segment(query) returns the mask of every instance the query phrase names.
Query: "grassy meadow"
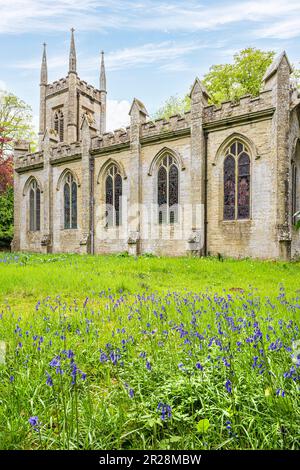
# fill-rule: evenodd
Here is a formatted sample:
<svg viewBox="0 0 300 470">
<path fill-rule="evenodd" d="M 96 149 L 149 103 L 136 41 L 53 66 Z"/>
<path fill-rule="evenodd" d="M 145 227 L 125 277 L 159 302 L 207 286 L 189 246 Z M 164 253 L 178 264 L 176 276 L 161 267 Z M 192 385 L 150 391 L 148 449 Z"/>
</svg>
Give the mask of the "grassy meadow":
<svg viewBox="0 0 300 470">
<path fill-rule="evenodd" d="M 0 449 L 300 449 L 300 319 L 300 263 L 295 263 L 185 258 L 172 259 L 143 256 L 136 259 L 121 255 L 96 257 L 64 254 L 58 255 L 0 254 Z"/>
</svg>

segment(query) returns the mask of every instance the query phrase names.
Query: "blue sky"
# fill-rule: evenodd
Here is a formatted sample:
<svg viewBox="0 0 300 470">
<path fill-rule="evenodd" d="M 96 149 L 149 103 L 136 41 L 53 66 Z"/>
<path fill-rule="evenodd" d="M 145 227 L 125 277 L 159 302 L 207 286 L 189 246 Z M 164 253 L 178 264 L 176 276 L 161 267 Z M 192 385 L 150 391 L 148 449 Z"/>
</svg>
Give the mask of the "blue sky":
<svg viewBox="0 0 300 470">
<path fill-rule="evenodd" d="M 43 41 L 47 43 L 49 82 L 67 75 L 70 28 L 74 26 L 77 54 L 77 64 L 79 77 L 98 87 L 99 75 L 99 56 L 102 48 L 105 52 L 109 108 L 108 125 L 110 129 L 128 124 L 127 113 L 133 97 L 141 99 L 151 115 L 169 95 L 186 94 L 196 75 L 201 78 L 212 64 L 231 62 L 233 53 L 249 45 L 278 52 L 285 48 L 292 63 L 299 66 L 300 58 L 300 0 L 210 0 L 135 0 L 0 0 L 0 87 L 13 92 L 32 106 L 35 122 L 37 122 L 39 98 L 39 72 Z"/>
</svg>

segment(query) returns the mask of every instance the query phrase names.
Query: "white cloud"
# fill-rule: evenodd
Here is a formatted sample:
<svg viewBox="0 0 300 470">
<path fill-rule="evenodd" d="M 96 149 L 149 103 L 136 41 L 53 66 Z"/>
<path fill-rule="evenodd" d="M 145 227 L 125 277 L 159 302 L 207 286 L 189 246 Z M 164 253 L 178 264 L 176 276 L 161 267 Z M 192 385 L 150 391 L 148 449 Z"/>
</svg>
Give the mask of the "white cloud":
<svg viewBox="0 0 300 470">
<path fill-rule="evenodd" d="M 161 68 L 165 70 L 187 70 L 188 66 L 185 64 L 183 59 L 191 53 L 204 48 L 216 48 L 221 47 L 222 43 L 208 44 L 199 41 L 189 42 L 182 42 L 164 41 L 160 43 L 149 43 L 130 48 L 125 48 L 113 51 L 105 55 L 105 63 L 107 71 L 113 71 L 135 67 L 143 67 L 154 63 Z M 77 61 L 80 70 L 85 72 L 98 71 L 100 67 L 100 57 L 88 57 L 82 57 L 78 56 Z M 59 70 L 66 73 L 67 63 L 67 50 L 66 53 L 61 55 L 52 57 L 48 54 L 48 70 Z M 34 60 L 29 60 L 16 62 L 11 65 L 14 68 L 25 70 L 40 70 L 41 58 Z"/>
<path fill-rule="evenodd" d="M 81 31 L 104 31 L 110 28 L 147 31 L 192 31 L 216 29 L 229 24 L 240 22 L 250 22 L 254 23 L 265 22 L 267 28 L 276 23 L 272 34 L 276 35 L 277 30 L 280 38 L 286 21 L 292 21 L 300 12 L 300 4 L 299 0 L 251 0 L 245 1 L 231 0 L 217 4 L 201 2 L 194 0 L 189 1 L 143 0 L 136 2 L 128 0 L 64 0 L 51 1 L 47 0 L 0 0 L 0 33 L 16 33 L 42 31 L 64 31 L 72 26 Z"/>
<path fill-rule="evenodd" d="M 130 119 L 128 114 L 130 109 L 130 103 L 125 100 L 120 101 L 114 100 L 107 100 L 107 130 L 110 131 L 120 128 L 128 126 L 130 122 Z"/>
<path fill-rule="evenodd" d="M 181 43 L 177 42 L 166 41 L 159 43 L 150 43 L 131 48 L 126 48 L 112 52 L 106 56 L 106 65 L 108 70 L 115 70 L 139 66 L 147 64 L 172 62 L 176 58 L 188 55 L 190 53 L 207 46 L 203 45 L 198 42 Z"/>
<path fill-rule="evenodd" d="M 285 21 L 277 22 L 269 26 L 265 26 L 265 27 L 257 30 L 256 33 L 257 36 L 265 38 L 269 38 L 288 39 L 296 37 L 300 35 L 300 16 L 292 18 Z"/>
</svg>

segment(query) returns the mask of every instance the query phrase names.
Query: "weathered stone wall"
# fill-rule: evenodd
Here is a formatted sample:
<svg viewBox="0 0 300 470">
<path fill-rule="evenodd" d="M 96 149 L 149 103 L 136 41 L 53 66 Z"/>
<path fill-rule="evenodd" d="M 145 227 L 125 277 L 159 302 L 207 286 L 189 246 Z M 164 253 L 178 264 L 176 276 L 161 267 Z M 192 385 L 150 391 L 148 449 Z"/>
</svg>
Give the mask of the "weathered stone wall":
<svg viewBox="0 0 300 470">
<path fill-rule="evenodd" d="M 276 197 L 276 157 L 272 151 L 272 120 L 267 120 L 209 133 L 207 145 L 208 155 L 208 252 L 214 255 L 219 253 L 225 256 L 238 257 L 277 258 L 279 253 L 276 224 L 276 207 L 273 202 Z M 223 170 L 224 154 L 218 150 L 226 140 L 231 138 L 237 136 L 242 142 L 246 142 L 250 155 L 251 162 L 250 167 L 251 202 L 250 219 L 246 220 L 223 221 Z M 252 145 L 248 144 L 249 140 Z"/>
</svg>

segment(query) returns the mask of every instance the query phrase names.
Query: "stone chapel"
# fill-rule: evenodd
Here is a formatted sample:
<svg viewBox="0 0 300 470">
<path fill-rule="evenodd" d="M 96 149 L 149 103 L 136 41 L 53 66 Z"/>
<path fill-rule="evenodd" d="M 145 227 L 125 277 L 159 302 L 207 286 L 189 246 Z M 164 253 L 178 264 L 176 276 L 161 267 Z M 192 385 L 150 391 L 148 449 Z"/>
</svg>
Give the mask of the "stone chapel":
<svg viewBox="0 0 300 470">
<path fill-rule="evenodd" d="M 104 54 L 101 52 L 99 90 L 80 79 L 77 70 L 74 30 L 71 30 L 71 38 L 68 73 L 66 77 L 48 84 L 46 50 L 44 45 L 41 69 L 40 92 L 39 149 L 32 154 L 26 141 L 15 142 L 14 165 L 14 220 L 15 228 L 12 250 L 49 253 L 70 252 L 97 254 L 128 252 L 133 255 L 152 253 L 157 255 L 180 256 L 190 254 L 198 256 L 219 255 L 238 258 L 247 257 L 277 259 L 291 259 L 300 255 L 300 231 L 294 230 L 295 214 L 300 208 L 300 98 L 297 88 L 290 78 L 292 69 L 285 51 L 281 53 L 266 71 L 259 96 L 243 96 L 238 103 L 225 102 L 219 107 L 209 104 L 209 95 L 200 80 L 196 78 L 191 89 L 191 110 L 181 115 L 174 115 L 169 119 L 149 120 L 145 106 L 139 99 L 134 98 L 130 111 L 130 126 L 106 133 L 106 109 L 107 93 Z"/>
</svg>

